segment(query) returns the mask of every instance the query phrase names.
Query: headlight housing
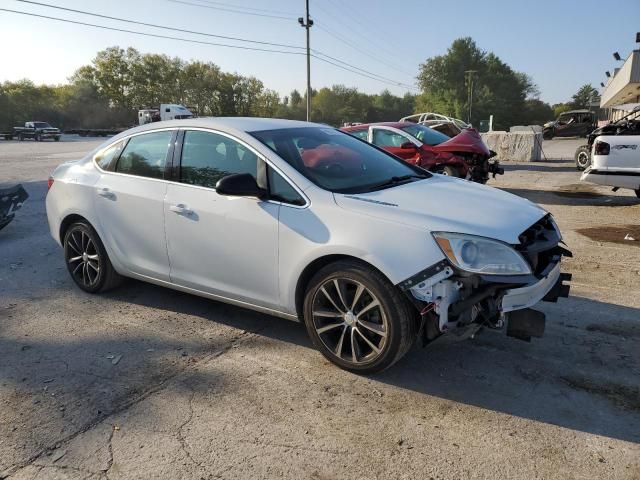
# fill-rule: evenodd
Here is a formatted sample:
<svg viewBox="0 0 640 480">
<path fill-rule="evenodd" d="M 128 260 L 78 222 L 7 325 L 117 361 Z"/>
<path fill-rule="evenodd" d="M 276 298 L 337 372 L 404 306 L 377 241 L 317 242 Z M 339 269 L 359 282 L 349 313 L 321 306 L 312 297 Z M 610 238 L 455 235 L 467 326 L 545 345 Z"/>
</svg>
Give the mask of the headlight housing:
<svg viewBox="0 0 640 480">
<path fill-rule="evenodd" d="M 523 256 L 509 245 L 500 241 L 478 236 L 446 232 L 433 232 L 432 234 L 437 243 L 452 264 L 465 271 L 488 275 L 528 275 L 532 273 L 530 266 Z"/>
</svg>

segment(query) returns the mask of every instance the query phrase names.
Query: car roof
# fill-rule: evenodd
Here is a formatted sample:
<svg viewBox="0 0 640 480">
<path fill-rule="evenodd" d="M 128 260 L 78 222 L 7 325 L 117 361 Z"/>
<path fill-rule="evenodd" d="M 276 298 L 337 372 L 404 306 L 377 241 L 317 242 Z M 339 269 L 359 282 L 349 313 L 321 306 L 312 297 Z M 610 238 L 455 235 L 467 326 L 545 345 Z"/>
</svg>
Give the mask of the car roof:
<svg viewBox="0 0 640 480">
<path fill-rule="evenodd" d="M 277 129 L 311 127 L 325 127 L 327 126 L 309 122 L 281 119 L 253 117 L 199 117 L 195 118 L 163 121 L 150 123 L 140 126 L 127 131 L 129 134 L 134 133 L 164 128 L 179 128 L 192 127 L 209 128 L 225 130 L 232 130 L 248 132 Z"/>
<path fill-rule="evenodd" d="M 399 122 L 379 122 L 373 123 L 363 124 L 352 126 L 342 128 L 342 130 L 349 131 L 353 131 L 362 129 L 366 129 L 371 126 L 385 126 L 397 128 L 401 128 L 409 125 L 416 124 L 413 122 Z"/>
</svg>

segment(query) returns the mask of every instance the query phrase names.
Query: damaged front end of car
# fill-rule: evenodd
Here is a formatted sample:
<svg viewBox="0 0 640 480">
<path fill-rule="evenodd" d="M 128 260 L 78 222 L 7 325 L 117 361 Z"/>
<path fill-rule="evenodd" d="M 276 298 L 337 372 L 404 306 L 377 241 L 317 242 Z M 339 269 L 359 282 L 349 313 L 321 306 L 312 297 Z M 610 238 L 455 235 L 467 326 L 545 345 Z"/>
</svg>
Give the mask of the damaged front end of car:
<svg viewBox="0 0 640 480">
<path fill-rule="evenodd" d="M 0 188 L 0 230 L 7 226 L 15 217 L 15 212 L 20 209 L 29 196 L 21 184 L 20 184 L 6 188 Z"/>
<path fill-rule="evenodd" d="M 556 302 L 559 297 L 568 297 L 570 286 L 564 282 L 571 281 L 571 274 L 561 272 L 560 265 L 563 256 L 572 257 L 571 252 L 562 246 L 562 237 L 551 215 L 547 214 L 519 235 L 519 244 L 511 245 L 489 238 L 446 232 L 433 232 L 433 236 L 445 255 L 445 259 L 398 284 L 420 312 L 423 345 L 430 343 L 446 334 L 450 337 L 461 339 L 471 337 L 484 326 L 493 329 L 506 329 L 506 335 L 527 341 L 543 335 L 545 327 L 545 314 L 530 308 L 540 301 Z"/>
</svg>

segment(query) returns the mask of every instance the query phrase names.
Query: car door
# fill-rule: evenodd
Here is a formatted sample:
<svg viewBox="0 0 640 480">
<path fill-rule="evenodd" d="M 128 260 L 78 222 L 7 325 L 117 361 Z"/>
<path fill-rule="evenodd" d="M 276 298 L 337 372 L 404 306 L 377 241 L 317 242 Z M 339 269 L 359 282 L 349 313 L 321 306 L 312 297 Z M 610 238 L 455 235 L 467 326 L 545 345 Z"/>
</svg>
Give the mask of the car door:
<svg viewBox="0 0 640 480">
<path fill-rule="evenodd" d="M 133 273 L 166 281 L 169 281 L 169 265 L 166 247 L 164 220 L 164 199 L 168 185 L 164 179 L 167 160 L 172 152 L 173 140 L 178 131 L 165 129 L 136 135 L 123 142 L 119 142 L 96 157 L 96 163 L 103 170 L 95 186 L 95 206 L 104 242 L 123 266 Z"/>
<path fill-rule="evenodd" d="M 420 157 L 419 151 L 414 142 L 404 135 L 396 131 L 382 127 L 372 127 L 372 143 L 397 156 L 411 163 L 416 163 Z M 415 146 L 415 148 L 402 148 L 402 145 L 406 144 L 409 143 Z"/>
<path fill-rule="evenodd" d="M 251 148 L 226 134 L 207 130 L 185 129 L 181 134 L 175 157 L 177 182 L 169 185 L 165 203 L 167 245 L 171 269 L 171 281 L 178 285 L 261 306 L 274 308 L 278 306 L 278 224 L 279 204 L 254 198 L 222 196 L 214 189 L 218 180 L 230 174 L 249 173 L 257 177 L 258 168 L 265 165 Z"/>
</svg>

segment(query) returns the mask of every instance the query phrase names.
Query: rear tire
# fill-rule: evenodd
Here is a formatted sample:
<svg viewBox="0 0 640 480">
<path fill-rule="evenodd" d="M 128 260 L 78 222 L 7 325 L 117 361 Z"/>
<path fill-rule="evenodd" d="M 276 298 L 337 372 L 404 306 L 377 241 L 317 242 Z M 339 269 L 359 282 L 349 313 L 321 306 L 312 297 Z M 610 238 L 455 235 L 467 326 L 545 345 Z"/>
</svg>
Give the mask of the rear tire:
<svg viewBox="0 0 640 480">
<path fill-rule="evenodd" d="M 34 141 L 39 142 L 40 140 L 40 136 L 36 134 L 34 137 Z"/>
<path fill-rule="evenodd" d="M 636 190 L 635 189 L 635 193 L 638 198 L 640 198 L 640 189 Z"/>
<path fill-rule="evenodd" d="M 18 140 L 21 141 L 25 140 L 24 139 L 24 136 L 21 134 L 18 135 Z"/>
<path fill-rule="evenodd" d="M 54 141 L 58 142 L 60 141 L 60 137 L 59 136 L 55 136 L 57 137 L 54 137 Z"/>
<path fill-rule="evenodd" d="M 308 285 L 303 306 L 304 321 L 309 335 L 317 349 L 329 360 L 341 368 L 357 374 L 371 374 L 388 368 L 405 355 L 415 341 L 417 334 L 417 322 L 414 310 L 402 293 L 379 272 L 363 263 L 351 260 L 344 260 L 327 265 L 315 274 Z"/>
<path fill-rule="evenodd" d="M 590 150 L 588 145 L 581 145 L 576 151 L 574 157 L 577 169 L 581 171 L 585 170 L 590 165 L 591 161 L 590 154 Z"/>
<path fill-rule="evenodd" d="M 89 293 L 95 293 L 107 291 L 119 285 L 123 281 L 123 277 L 116 272 L 109 259 L 106 251 L 97 233 L 89 223 L 81 221 L 71 225 L 65 233 L 63 242 L 65 262 L 70 275 L 78 287 Z"/>
</svg>

